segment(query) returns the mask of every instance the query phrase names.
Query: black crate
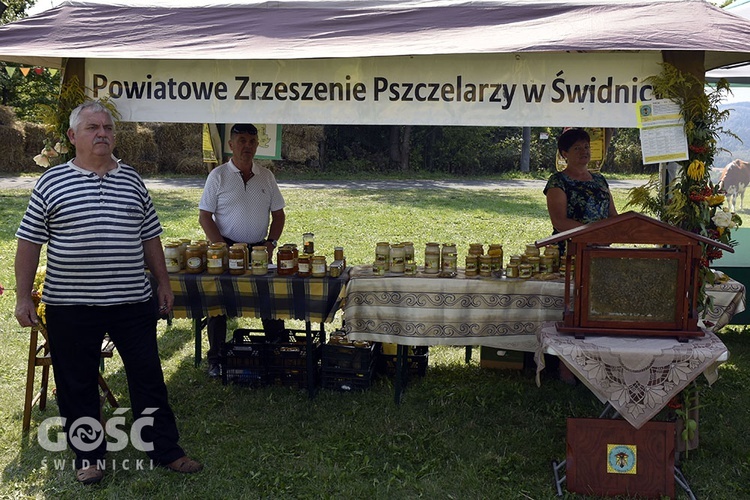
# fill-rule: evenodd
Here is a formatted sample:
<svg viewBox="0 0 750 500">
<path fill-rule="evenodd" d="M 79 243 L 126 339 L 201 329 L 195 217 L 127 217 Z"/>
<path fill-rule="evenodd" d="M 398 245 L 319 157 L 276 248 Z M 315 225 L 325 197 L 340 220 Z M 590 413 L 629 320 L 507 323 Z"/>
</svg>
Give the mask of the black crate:
<svg viewBox="0 0 750 500">
<path fill-rule="evenodd" d="M 269 376 L 269 384 L 287 387 L 295 387 L 303 389 L 308 387 L 308 376 L 307 355 L 308 349 L 306 332 L 297 330 L 290 330 L 290 342 L 275 343 L 269 344 L 266 360 Z M 320 377 L 321 345 L 318 338 L 314 338 L 312 347 L 313 365 L 313 386 L 319 386 Z"/>
<path fill-rule="evenodd" d="M 254 386 L 272 385 L 295 386 L 302 388 L 307 387 L 307 347 L 306 332 L 302 330 L 288 330 L 290 342 L 266 342 L 265 336 L 255 334 L 262 334 L 264 330 L 236 329 L 230 342 L 224 343 L 221 353 L 222 379 L 224 384 L 233 383 Z M 314 339 L 313 347 L 315 384 L 319 382 L 319 371 L 321 352 L 319 340 Z"/>
<path fill-rule="evenodd" d="M 324 367 L 322 371 L 322 387 L 325 389 L 349 392 L 369 389 L 373 382 L 375 370 L 371 369 L 366 371 L 350 371 L 332 368 L 326 368 Z"/>
<path fill-rule="evenodd" d="M 222 380 L 223 384 L 233 383 L 245 385 L 258 386 L 265 385 L 268 379 L 265 358 L 266 345 L 262 336 L 241 335 L 235 335 L 232 340 L 223 344 L 221 350 L 220 359 L 222 371 Z"/>
<path fill-rule="evenodd" d="M 336 369 L 351 370 L 357 372 L 365 372 L 370 371 L 374 364 L 381 344 L 377 343 L 362 342 L 364 343 L 331 344 L 331 343 L 323 345 L 322 358 L 322 364 L 323 370 L 329 369 Z"/>
<path fill-rule="evenodd" d="M 425 376 L 428 363 L 428 346 L 417 346 L 410 349 L 410 353 L 406 356 L 404 361 L 408 376 Z M 390 355 L 384 354 L 380 354 L 378 364 L 378 373 L 391 377 L 396 376 L 397 354 Z"/>
</svg>

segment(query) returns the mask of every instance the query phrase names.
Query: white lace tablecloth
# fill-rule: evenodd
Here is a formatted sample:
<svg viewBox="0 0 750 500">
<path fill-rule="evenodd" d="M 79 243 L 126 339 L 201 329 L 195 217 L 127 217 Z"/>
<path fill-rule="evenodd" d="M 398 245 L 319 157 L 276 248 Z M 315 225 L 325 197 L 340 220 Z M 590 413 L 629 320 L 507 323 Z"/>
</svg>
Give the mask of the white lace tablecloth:
<svg viewBox="0 0 750 500">
<path fill-rule="evenodd" d="M 539 376 L 544 367 L 544 353 L 554 354 L 603 402 L 609 402 L 615 410 L 633 426 L 639 428 L 657 414 L 671 399 L 703 372 L 710 385 L 717 379 L 719 362 L 728 358 L 728 349 L 713 332 L 706 330 L 703 337 L 692 338 L 687 342 L 679 342 L 675 337 L 638 337 L 589 335 L 582 339 L 576 339 L 574 335 L 558 333 L 554 323 L 545 323 L 540 331 L 539 348 L 535 355 L 537 366 L 537 384 L 541 383 Z"/>
<path fill-rule="evenodd" d="M 528 280 L 484 277 L 466 277 L 460 268 L 457 277 L 445 278 L 420 273 L 412 277 L 397 275 L 374 276 L 371 266 L 355 266 L 350 271 L 344 306 L 345 329 L 350 339 L 411 345 L 481 345 L 503 349 L 532 352 L 538 349 L 538 335 L 545 322 L 562 320 L 564 305 L 564 280 Z M 707 316 L 705 326 L 715 331 L 726 325 L 733 315 L 745 310 L 745 289 L 741 283 L 731 281 L 706 288 L 715 301 Z"/>
</svg>

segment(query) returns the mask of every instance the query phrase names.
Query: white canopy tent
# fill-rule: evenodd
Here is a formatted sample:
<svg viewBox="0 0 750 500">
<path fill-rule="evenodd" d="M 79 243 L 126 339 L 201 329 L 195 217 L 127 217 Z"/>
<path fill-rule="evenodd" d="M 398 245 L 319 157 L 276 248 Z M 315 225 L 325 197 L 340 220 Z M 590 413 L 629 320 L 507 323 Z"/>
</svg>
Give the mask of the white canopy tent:
<svg viewBox="0 0 750 500">
<path fill-rule="evenodd" d="M 750 22 L 701 0 L 450 1 L 446 0 L 386 1 L 285 1 L 267 2 L 165 1 L 154 7 L 138 1 L 68 0 L 51 9 L 0 28 L 0 60 L 65 69 L 67 74 L 77 73 L 94 97 L 110 94 L 126 121 L 227 122 L 252 116 L 254 121 L 274 123 L 379 123 L 398 124 L 635 126 L 635 101 L 651 99 L 650 86 L 643 80 L 658 71 L 663 58 L 694 72 L 750 61 Z"/>
</svg>

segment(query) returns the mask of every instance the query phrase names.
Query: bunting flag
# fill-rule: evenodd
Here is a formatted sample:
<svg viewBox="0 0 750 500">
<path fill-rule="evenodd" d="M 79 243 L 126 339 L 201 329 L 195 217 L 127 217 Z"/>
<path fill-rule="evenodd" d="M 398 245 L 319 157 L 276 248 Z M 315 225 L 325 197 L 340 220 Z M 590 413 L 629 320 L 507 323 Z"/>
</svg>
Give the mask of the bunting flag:
<svg viewBox="0 0 750 500">
<path fill-rule="evenodd" d="M 9 66 L 5 66 L 6 73 L 7 73 L 9 77 L 12 77 L 15 73 L 17 69 L 16 67 Z"/>
<path fill-rule="evenodd" d="M 52 68 L 51 68 L 48 70 L 51 76 L 55 76 L 58 72 L 58 69 Z"/>
<path fill-rule="evenodd" d="M 22 67 L 20 68 L 19 68 L 23 75 L 23 76 L 27 76 L 31 69 L 31 68 Z"/>
</svg>

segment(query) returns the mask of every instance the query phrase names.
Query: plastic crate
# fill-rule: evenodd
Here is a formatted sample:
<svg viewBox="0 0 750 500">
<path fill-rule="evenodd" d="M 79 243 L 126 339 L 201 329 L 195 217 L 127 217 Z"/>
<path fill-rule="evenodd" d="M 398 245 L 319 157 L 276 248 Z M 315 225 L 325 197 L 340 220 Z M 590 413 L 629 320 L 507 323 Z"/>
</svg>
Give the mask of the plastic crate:
<svg viewBox="0 0 750 500">
<path fill-rule="evenodd" d="M 266 365 L 268 370 L 270 384 L 288 387 L 308 388 L 308 377 L 307 355 L 308 349 L 305 331 L 290 331 L 290 342 L 274 343 L 267 345 Z M 312 375 L 314 386 L 319 385 L 320 375 L 321 345 L 316 337 L 313 341 L 313 371 Z"/>
<path fill-rule="evenodd" d="M 325 389 L 349 392 L 369 389 L 372 385 L 374 378 L 374 368 L 364 372 L 352 371 L 348 371 L 340 369 L 330 368 L 323 368 L 322 373 L 322 387 Z"/>
<path fill-rule="evenodd" d="M 222 381 L 224 385 L 231 383 L 255 386 L 265 385 L 268 380 L 268 376 L 265 359 L 266 344 L 263 337 L 253 337 L 239 335 L 222 345 L 220 361 L 222 370 Z"/>
<path fill-rule="evenodd" d="M 307 387 L 307 347 L 306 332 L 302 330 L 288 330 L 290 342 L 267 342 L 262 330 L 236 329 L 230 342 L 224 343 L 221 356 L 222 380 L 224 384 L 231 383 L 253 386 L 275 385 Z M 319 382 L 319 368 L 321 356 L 320 342 L 314 338 L 314 370 L 315 384 Z"/>
<path fill-rule="evenodd" d="M 322 366 L 324 370 L 328 368 L 350 370 L 363 372 L 371 369 L 376 360 L 380 344 L 366 342 L 358 343 L 337 344 L 330 343 L 323 345 L 322 358 Z"/>
<path fill-rule="evenodd" d="M 417 346 L 409 349 L 409 353 L 405 358 L 406 371 L 409 376 L 425 376 L 428 363 L 428 346 Z M 391 377 L 396 376 L 397 354 L 380 354 L 378 364 L 378 373 Z"/>
</svg>

